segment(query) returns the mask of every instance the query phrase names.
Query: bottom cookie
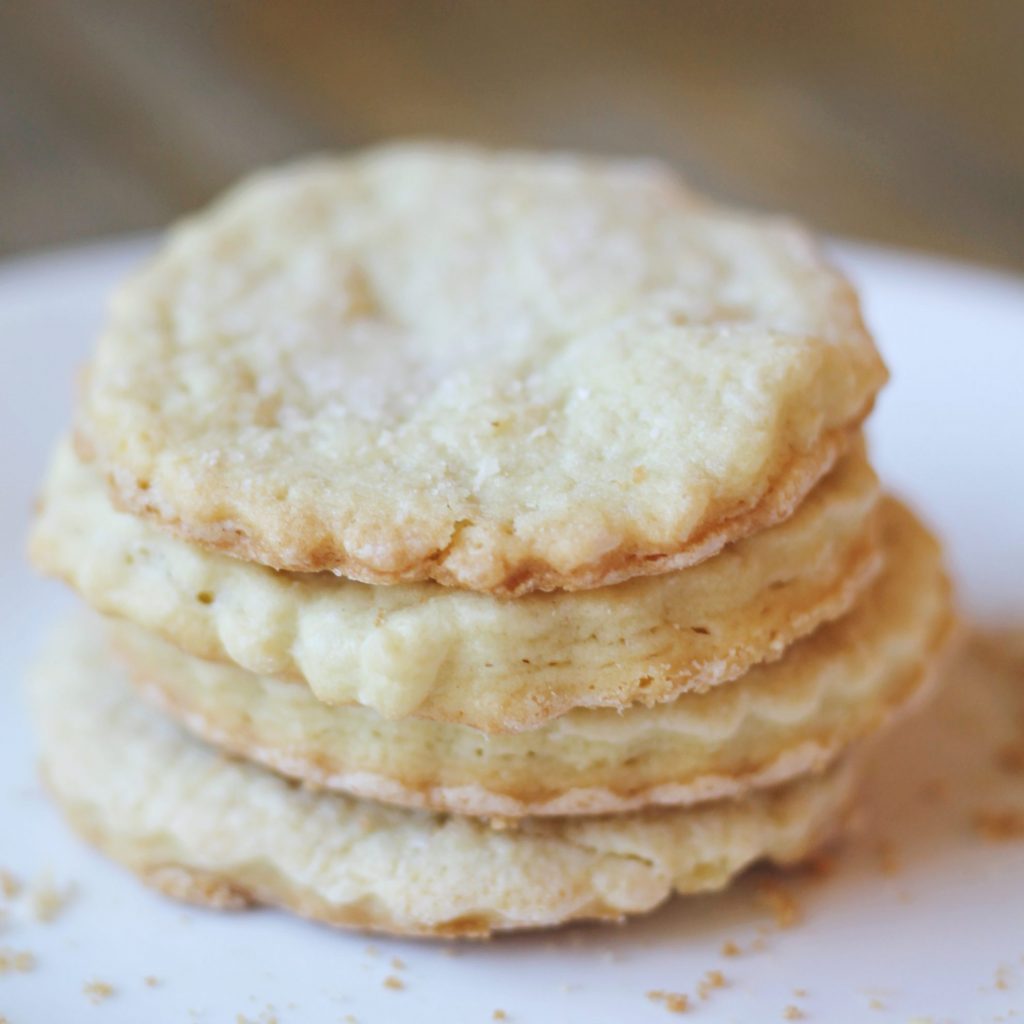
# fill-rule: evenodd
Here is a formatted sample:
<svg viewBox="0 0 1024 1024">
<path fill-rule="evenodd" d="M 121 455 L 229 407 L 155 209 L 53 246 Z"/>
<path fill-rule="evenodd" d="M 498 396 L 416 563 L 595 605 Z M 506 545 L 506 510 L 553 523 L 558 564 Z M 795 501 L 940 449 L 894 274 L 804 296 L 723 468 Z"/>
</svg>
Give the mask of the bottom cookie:
<svg viewBox="0 0 1024 1024">
<path fill-rule="evenodd" d="M 56 637 L 31 683 L 46 781 L 74 826 L 99 847 L 171 896 L 224 909 L 267 902 L 331 924 L 403 934 L 482 937 L 494 931 L 552 926 L 579 919 L 616 918 L 653 909 L 671 894 L 715 890 L 756 860 L 790 863 L 809 853 L 836 825 L 851 794 L 854 772 L 848 760 L 825 773 L 739 799 L 686 808 L 660 809 L 593 818 L 526 820 L 504 831 L 474 819 L 392 807 L 331 793 L 310 791 L 252 764 L 231 759 L 196 740 L 141 702 L 120 670 L 108 661 L 95 622 L 85 621 Z"/>
</svg>

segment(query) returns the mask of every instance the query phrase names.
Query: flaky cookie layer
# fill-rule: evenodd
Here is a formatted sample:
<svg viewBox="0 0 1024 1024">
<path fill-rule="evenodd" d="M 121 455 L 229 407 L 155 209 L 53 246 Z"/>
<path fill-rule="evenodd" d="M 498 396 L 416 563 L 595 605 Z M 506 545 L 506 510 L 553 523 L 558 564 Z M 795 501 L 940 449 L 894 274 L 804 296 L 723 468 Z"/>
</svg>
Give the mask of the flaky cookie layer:
<svg viewBox="0 0 1024 1024">
<path fill-rule="evenodd" d="M 34 563 L 73 584 L 96 609 L 128 619 L 200 657 L 235 664 L 260 674 L 304 681 L 317 698 L 329 704 L 361 704 L 389 718 L 414 716 L 501 732 L 535 727 L 576 707 L 618 707 L 661 702 L 738 677 L 753 665 L 780 656 L 787 645 L 847 610 L 878 573 L 882 561 L 874 514 L 879 487 L 859 444 L 782 524 L 733 545 L 714 558 L 683 571 L 591 591 L 527 595 L 513 601 L 427 584 L 375 587 L 321 574 L 284 574 L 187 544 L 142 519 L 113 510 L 94 466 L 80 461 L 65 443 L 58 450 L 40 501 L 30 546 Z"/>
<path fill-rule="evenodd" d="M 50 789 L 76 828 L 110 855 L 171 896 L 225 909 L 266 901 L 332 924 L 412 935 L 481 936 L 498 930 L 552 926 L 580 918 L 616 918 L 653 909 L 671 894 L 719 889 L 750 863 L 765 857 L 785 864 L 804 855 L 834 827 L 849 797 L 852 778 L 848 764 L 816 777 L 740 799 L 693 808 L 637 812 L 616 817 L 526 820 L 517 828 L 497 830 L 478 820 L 396 808 L 299 787 L 249 762 L 228 759 L 193 738 L 142 703 L 87 629 L 57 636 L 33 679 L 31 695 L 38 729 L 43 770 Z"/>
<path fill-rule="evenodd" d="M 905 509 L 890 501 L 882 511 L 887 569 L 851 612 L 790 647 L 780 661 L 756 667 L 733 683 L 651 708 L 576 710 L 533 731 L 489 736 L 467 727 L 414 719 L 387 721 L 367 709 L 326 707 L 304 688 L 191 657 L 135 627 L 111 622 L 107 632 L 115 654 L 126 662 L 131 678 L 164 709 L 206 740 L 308 783 L 395 804 L 483 816 L 559 815 L 619 812 L 654 804 L 686 804 L 736 795 L 825 767 L 846 748 L 877 729 L 921 692 L 951 625 L 950 590 L 935 542 Z"/>
</svg>

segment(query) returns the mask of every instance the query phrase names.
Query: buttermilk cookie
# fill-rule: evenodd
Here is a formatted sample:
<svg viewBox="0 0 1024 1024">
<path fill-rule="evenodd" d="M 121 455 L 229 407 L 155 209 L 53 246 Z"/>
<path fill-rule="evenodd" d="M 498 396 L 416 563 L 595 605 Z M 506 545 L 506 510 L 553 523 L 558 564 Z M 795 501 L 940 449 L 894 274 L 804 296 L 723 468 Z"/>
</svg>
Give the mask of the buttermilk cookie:
<svg viewBox="0 0 1024 1024">
<path fill-rule="evenodd" d="M 531 732 L 489 736 L 467 727 L 413 719 L 389 721 L 364 708 L 327 708 L 304 688 L 191 657 L 135 627 L 111 622 L 108 641 L 134 681 L 163 709 L 209 742 L 305 782 L 387 802 L 478 816 L 566 815 L 620 812 L 653 804 L 670 805 L 731 797 L 823 768 L 852 744 L 875 732 L 920 693 L 951 625 L 950 592 L 936 543 L 906 509 L 889 501 L 883 515 L 887 562 L 884 574 L 850 613 L 790 647 L 780 661 L 755 667 L 735 682 L 651 708 L 576 710 Z"/>
<path fill-rule="evenodd" d="M 635 579 L 614 587 L 571 593 L 536 593 L 511 601 L 427 583 L 375 587 L 330 575 L 282 573 L 201 548 L 111 506 L 98 471 L 61 445 L 43 492 L 30 546 L 36 565 L 71 582 L 96 609 L 128 619 L 199 657 L 236 664 L 259 674 L 305 682 L 317 698 L 329 704 L 361 704 L 391 719 L 413 716 L 463 724 L 495 732 L 532 728 L 575 707 L 618 707 L 659 702 L 735 679 L 753 665 L 779 657 L 788 644 L 848 610 L 878 572 L 882 560 L 875 513 L 879 487 L 859 444 L 813 491 L 791 518 L 681 572 Z"/>
<path fill-rule="evenodd" d="M 657 164 L 408 145 L 304 164 L 257 176 L 172 233 L 160 252 L 117 293 L 84 388 L 77 433 L 83 451 L 94 453 L 120 505 L 196 542 L 281 570 L 328 571 L 378 585 L 423 580 L 498 594 L 588 588 L 686 567 L 788 516 L 854 437 L 886 375 L 850 287 L 826 262 L 808 233 L 788 222 L 725 208 L 695 195 Z"/>
<path fill-rule="evenodd" d="M 851 793 L 851 767 L 843 763 L 825 774 L 746 797 L 693 808 L 643 811 L 613 817 L 526 820 L 517 828 L 498 830 L 479 820 L 390 807 L 337 794 L 309 791 L 250 763 L 229 759 L 193 738 L 141 702 L 123 676 L 80 634 L 57 637 L 33 679 L 31 693 L 39 733 L 42 767 L 48 786 L 74 826 L 104 851 L 171 896 L 223 909 L 268 902 L 328 923 L 409 935 L 482 936 L 496 930 L 550 926 L 581 918 L 616 918 L 651 910 L 671 894 L 717 890 L 752 862 L 765 858 L 784 863 L 803 857 L 834 829 Z"/>
</svg>

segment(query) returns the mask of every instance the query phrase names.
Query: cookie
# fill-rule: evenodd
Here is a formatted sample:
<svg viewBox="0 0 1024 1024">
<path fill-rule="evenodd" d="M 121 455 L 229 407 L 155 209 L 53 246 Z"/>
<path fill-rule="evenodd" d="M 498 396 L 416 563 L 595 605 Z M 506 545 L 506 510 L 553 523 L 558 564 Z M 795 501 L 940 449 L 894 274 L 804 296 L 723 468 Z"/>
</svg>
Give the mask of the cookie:
<svg viewBox="0 0 1024 1024">
<path fill-rule="evenodd" d="M 754 664 L 780 656 L 786 645 L 846 611 L 879 571 L 881 559 L 874 514 L 879 488 L 859 443 L 784 523 L 739 542 L 709 560 L 681 572 L 632 580 L 614 587 L 573 593 L 531 594 L 512 601 L 427 583 L 376 587 L 322 574 L 283 574 L 192 545 L 139 518 L 112 510 L 97 470 L 61 445 L 43 492 L 31 542 L 32 559 L 41 568 L 69 580 L 98 610 L 122 616 L 199 656 L 240 665 L 255 672 L 305 682 L 318 698 L 330 704 L 360 703 L 388 717 L 414 716 L 469 725 L 494 732 L 534 727 L 577 706 L 618 706 L 665 701 L 684 691 L 700 691 L 740 675 Z"/>
<path fill-rule="evenodd" d="M 951 626 L 950 592 L 936 544 L 906 509 L 890 501 L 883 515 L 887 570 L 850 613 L 789 648 L 780 661 L 756 667 L 736 681 L 703 694 L 687 694 L 670 703 L 620 713 L 609 709 L 578 709 L 534 731 L 488 736 L 466 727 L 412 719 L 390 722 L 363 708 L 327 708 L 302 687 L 196 659 L 124 622 L 110 625 L 110 643 L 129 668 L 129 674 L 160 707 L 215 745 L 308 783 L 400 805 L 485 816 L 558 815 L 620 812 L 654 804 L 675 805 L 733 796 L 825 767 L 847 747 L 875 731 L 921 692 Z"/>
<path fill-rule="evenodd" d="M 828 265 L 809 234 L 787 222 L 726 208 L 697 196 L 657 164 L 409 144 L 293 166 L 258 176 L 173 232 L 157 255 L 118 291 L 85 384 L 77 437 L 98 458 L 119 503 L 188 539 L 280 570 L 323 571 L 379 585 L 431 579 L 455 587 L 505 594 L 594 587 L 689 566 L 788 516 L 854 437 L 886 375 L 848 282 Z"/>
<path fill-rule="evenodd" d="M 497 930 L 550 926 L 581 918 L 617 918 L 650 910 L 672 894 L 720 889 L 738 872 L 762 857 L 786 864 L 806 854 L 835 827 L 851 793 L 852 771 L 846 763 L 822 775 L 737 800 L 706 804 L 696 808 L 644 811 L 613 817 L 525 820 L 517 829 L 497 830 L 478 820 L 389 807 L 336 794 L 306 790 L 248 762 L 225 758 L 147 707 L 96 646 L 81 643 L 81 633 L 56 637 L 31 684 L 44 779 L 74 826 L 104 851 L 171 896 L 223 909 L 268 902 L 332 924 L 413 935 L 482 936 Z"/>
</svg>

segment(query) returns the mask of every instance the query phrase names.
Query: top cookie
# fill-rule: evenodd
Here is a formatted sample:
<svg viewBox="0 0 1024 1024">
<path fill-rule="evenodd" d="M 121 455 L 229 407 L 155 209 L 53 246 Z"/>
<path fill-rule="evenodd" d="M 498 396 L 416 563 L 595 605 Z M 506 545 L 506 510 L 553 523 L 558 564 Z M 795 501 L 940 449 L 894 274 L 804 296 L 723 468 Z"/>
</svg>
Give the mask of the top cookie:
<svg viewBox="0 0 1024 1024">
<path fill-rule="evenodd" d="M 258 176 L 173 232 L 159 255 L 117 293 L 87 381 L 78 433 L 98 457 L 122 506 L 153 517 L 187 538 L 275 568 L 336 573 L 375 584 L 419 580 L 500 593 L 590 587 L 694 564 L 735 538 L 785 517 L 830 465 L 870 406 L 886 375 L 847 282 L 827 265 L 809 236 L 791 224 L 726 209 L 697 197 L 657 164 L 400 145 L 346 159 L 322 160 Z"/>
</svg>

